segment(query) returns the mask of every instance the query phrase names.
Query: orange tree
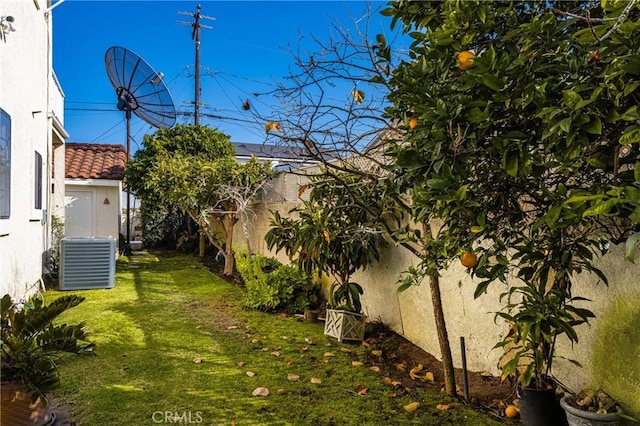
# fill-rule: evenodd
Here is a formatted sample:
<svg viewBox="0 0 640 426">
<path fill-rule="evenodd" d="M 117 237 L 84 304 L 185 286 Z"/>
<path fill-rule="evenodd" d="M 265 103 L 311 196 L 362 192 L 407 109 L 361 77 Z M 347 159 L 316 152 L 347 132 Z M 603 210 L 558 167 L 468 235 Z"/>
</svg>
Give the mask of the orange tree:
<svg viewBox="0 0 640 426">
<path fill-rule="evenodd" d="M 607 250 L 609 242 L 628 242 L 628 256 L 632 256 L 640 214 L 638 147 L 640 140 L 640 9 L 637 2 L 557 2 L 494 2 L 476 1 L 412 2 L 403 0 L 391 2 L 384 12 L 413 39 L 408 59 L 395 68 L 389 81 L 391 106 L 386 110 L 389 118 L 397 121 L 405 133 L 401 141 L 390 145 L 394 181 L 411 194 L 414 219 L 419 223 L 443 223 L 439 228 L 407 232 L 406 238 L 425 241 L 421 264 L 411 270 L 415 279 L 426 275 L 435 280 L 451 259 L 472 248 L 479 253 L 477 265 L 470 270 L 480 279 L 475 294 L 482 295 L 492 281 L 506 281 L 508 274 L 514 272 L 521 282 L 506 293 L 510 301 L 500 316 L 512 323 L 515 341 L 523 344 L 504 371 L 517 377 L 522 385 L 539 385 L 550 372 L 556 338 L 563 334 L 572 342 L 579 340 L 575 328 L 594 314 L 575 306 L 571 278 L 583 271 L 595 272 L 606 283 L 606 276 L 593 265 L 593 258 Z M 528 368 L 519 373 L 515 368 L 521 357 L 532 357 Z M 515 292 L 522 296 L 522 302 L 510 302 Z M 545 318 L 535 313 L 543 309 Z"/>
</svg>

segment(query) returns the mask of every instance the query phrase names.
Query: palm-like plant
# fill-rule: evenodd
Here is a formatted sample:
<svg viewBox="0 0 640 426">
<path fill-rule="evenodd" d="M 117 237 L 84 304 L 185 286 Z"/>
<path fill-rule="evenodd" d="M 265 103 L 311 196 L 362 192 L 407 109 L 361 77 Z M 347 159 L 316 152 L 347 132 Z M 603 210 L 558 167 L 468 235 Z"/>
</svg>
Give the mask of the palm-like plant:
<svg viewBox="0 0 640 426">
<path fill-rule="evenodd" d="M 34 403 L 39 399 L 46 405 L 47 401 L 46 394 L 59 386 L 57 363 L 63 353 L 94 355 L 95 343 L 87 343 L 87 336 L 83 323 L 71 325 L 66 324 L 54 325 L 53 321 L 66 310 L 80 304 L 85 298 L 74 295 L 66 295 L 45 306 L 43 298 L 34 297 L 28 302 L 21 306 L 13 301 L 9 295 L 5 295 L 0 302 L 0 356 L 0 381 L 24 384 Z"/>
</svg>

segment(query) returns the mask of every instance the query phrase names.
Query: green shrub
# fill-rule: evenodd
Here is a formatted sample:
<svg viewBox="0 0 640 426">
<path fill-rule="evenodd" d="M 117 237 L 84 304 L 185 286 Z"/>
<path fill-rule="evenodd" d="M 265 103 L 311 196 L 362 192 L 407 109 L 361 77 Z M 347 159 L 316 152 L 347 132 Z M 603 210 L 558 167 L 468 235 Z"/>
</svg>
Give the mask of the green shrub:
<svg viewBox="0 0 640 426">
<path fill-rule="evenodd" d="M 245 307 L 266 311 L 283 311 L 290 314 L 303 311 L 308 308 L 314 308 L 318 306 L 320 301 L 319 294 L 319 286 L 313 283 L 308 276 L 303 275 L 297 268 L 287 265 L 282 265 L 277 259 L 263 256 L 259 254 L 251 255 L 246 252 L 239 252 L 236 256 L 237 268 L 245 283 L 247 292 L 245 302 Z"/>
<path fill-rule="evenodd" d="M 305 309 L 313 309 L 318 307 L 320 303 L 319 290 L 319 286 L 315 283 L 309 277 L 305 275 L 296 267 L 289 265 L 281 265 L 276 270 L 269 274 L 267 281 L 267 287 L 276 289 L 281 299 L 281 308 L 290 314 L 304 312 Z"/>
</svg>

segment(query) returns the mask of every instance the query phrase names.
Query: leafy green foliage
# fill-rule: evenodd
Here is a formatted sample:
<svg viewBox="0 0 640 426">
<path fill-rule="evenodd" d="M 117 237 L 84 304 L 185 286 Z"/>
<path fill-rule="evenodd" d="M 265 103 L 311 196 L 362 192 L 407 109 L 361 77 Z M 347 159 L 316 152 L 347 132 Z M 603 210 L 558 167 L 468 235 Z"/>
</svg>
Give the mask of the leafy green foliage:
<svg viewBox="0 0 640 426">
<path fill-rule="evenodd" d="M 406 127 L 406 138 L 391 150 L 402 185 L 413 193 L 415 219 L 444 219 L 433 253 L 438 260 L 428 268 L 436 271 L 463 248 L 482 241 L 490 241 L 485 262 L 474 272 L 487 280 L 504 279 L 509 270 L 498 258 L 510 249 L 529 252 L 559 245 L 574 258 L 584 257 L 579 252 L 598 250 L 598 233 L 619 241 L 628 230 L 620 220 L 631 216 L 640 201 L 629 195 L 639 191 L 632 171 L 637 160 L 637 146 L 623 157 L 620 153 L 621 138 L 631 132 L 630 123 L 639 123 L 633 112 L 640 96 L 634 89 L 636 76 L 624 70 L 625 57 L 637 55 L 639 48 L 636 24 L 624 25 L 625 37 L 612 36 L 596 44 L 584 20 L 570 16 L 569 11 L 585 16 L 587 4 L 576 2 L 541 3 L 531 2 L 423 2 L 420 6 L 403 1 L 393 2 L 390 11 L 414 40 L 409 56 L 414 60 L 400 65 L 393 76 L 390 115 L 405 124 L 408 117 L 419 116 L 420 124 L 412 130 Z M 479 52 L 472 68 L 464 72 L 457 67 L 456 53 L 467 49 Z M 616 18 L 621 10 L 590 9 L 591 18 Z M 591 23 L 596 33 L 613 24 L 613 20 Z M 598 50 L 598 62 L 588 59 Z M 629 21 L 638 21 L 636 8 Z M 537 241 L 536 248 L 524 240 Z M 581 267 L 593 269 L 589 262 Z"/>
<path fill-rule="evenodd" d="M 391 106 L 386 115 L 398 123 L 405 136 L 388 149 L 394 168 L 391 178 L 411 194 L 414 219 L 418 222 L 436 221 L 442 224 L 426 242 L 422 263 L 417 270 L 433 277 L 462 251 L 475 247 L 480 254 L 478 265 L 470 271 L 481 280 L 474 294 L 481 295 L 493 281 L 506 281 L 509 274 L 516 274 L 540 301 L 552 296 L 555 289 L 563 290 L 550 320 L 550 332 L 533 335 L 543 347 L 558 334 L 572 335 L 574 323 L 563 323 L 561 314 L 571 308 L 571 277 L 584 271 L 593 272 L 606 284 L 606 278 L 592 261 L 607 250 L 609 240 L 617 244 L 636 231 L 640 220 L 639 150 L 638 129 L 640 124 L 637 64 L 640 59 L 640 10 L 635 2 L 491 2 L 475 1 L 413 2 L 403 0 L 391 2 L 385 13 L 413 39 L 408 60 L 396 67 L 389 81 Z M 476 52 L 472 67 L 459 67 L 457 57 L 463 50 Z M 545 373 L 536 369 L 551 364 L 553 342 L 547 350 L 538 353 L 548 358 L 533 364 L 536 376 Z M 525 316 L 514 314 L 509 319 L 525 322 L 529 306 L 525 300 L 522 305 L 509 306 Z M 411 116 L 419 118 L 415 128 L 408 125 Z"/>
<path fill-rule="evenodd" d="M 573 306 L 573 303 L 587 299 L 576 297 L 568 297 L 565 291 L 559 288 L 555 288 L 546 293 L 542 292 L 531 286 L 520 286 L 512 288 L 501 295 L 501 299 L 507 297 L 509 301 L 504 310 L 496 315 L 513 325 L 512 333 L 508 334 L 503 341 L 497 344 L 495 348 L 506 348 L 503 359 L 508 360 L 502 368 L 503 374 L 514 376 L 522 386 L 528 386 L 534 378 L 536 383 L 543 384 L 550 371 L 553 357 L 553 346 L 558 336 L 566 335 L 571 343 L 578 343 L 578 336 L 575 330 L 575 326 L 588 322 L 594 315 L 591 311 Z M 521 299 L 517 301 L 511 301 L 514 296 Z"/>
<path fill-rule="evenodd" d="M 309 276 L 305 275 L 296 268 L 289 265 L 282 265 L 277 259 L 263 256 L 259 254 L 250 255 L 247 251 L 237 253 L 237 267 L 244 281 L 247 290 L 245 303 L 245 307 L 266 311 L 283 311 L 289 314 L 302 313 L 306 309 L 317 308 L 320 302 L 319 286 L 312 281 Z"/>
<path fill-rule="evenodd" d="M 355 176 L 343 175 L 341 183 L 326 176 L 314 178 L 310 184 L 310 199 L 290 212 L 298 215 L 298 220 L 283 216 L 274 211 L 270 229 L 265 237 L 269 249 L 285 250 L 286 254 L 296 262 L 301 271 L 309 275 L 316 273 L 320 276 L 324 273 L 332 276 L 335 281 L 332 286 L 330 303 L 333 307 L 357 312 L 361 311 L 360 295 L 364 292 L 360 285 L 351 281 L 351 276 L 359 269 L 363 269 L 379 260 L 379 249 L 386 243 L 369 212 L 353 200 L 355 194 L 365 188 Z"/>
<path fill-rule="evenodd" d="M 51 215 L 51 248 L 49 251 L 46 263 L 47 269 L 45 275 L 44 274 L 45 282 L 48 287 L 53 287 L 58 281 L 58 277 L 60 261 L 60 241 L 64 236 L 64 230 L 65 226 L 63 221 L 56 215 Z"/>
<path fill-rule="evenodd" d="M 143 228 L 144 241 L 145 247 L 150 248 L 161 248 L 160 247 L 172 249 L 176 246 L 180 235 L 188 230 L 184 214 L 176 206 L 165 206 L 157 204 L 146 203 L 142 203 L 140 209 L 140 215 Z"/>
<path fill-rule="evenodd" d="M 39 398 L 46 404 L 47 400 L 46 394 L 59 385 L 57 361 L 62 353 L 67 353 L 80 355 L 93 354 L 95 345 L 91 343 L 84 343 L 87 339 L 83 324 L 71 325 L 64 324 L 54 325 L 53 321 L 65 311 L 80 304 L 85 298 L 73 295 L 68 295 L 57 299 L 45 306 L 44 301 L 36 296 L 22 306 L 18 306 L 9 295 L 5 295 L 0 302 L 0 324 L 1 328 L 0 347 L 1 361 L 0 378 L 2 382 L 16 382 L 23 383 L 31 394 L 34 402 Z"/>
<path fill-rule="evenodd" d="M 224 273 L 229 276 L 234 272 L 233 231 L 234 226 L 248 208 L 249 202 L 274 173 L 269 163 L 260 163 L 255 157 L 242 165 L 235 160 L 233 147 L 225 134 L 205 126 L 188 126 L 180 125 L 170 129 L 159 129 L 153 136 L 145 136 L 142 150 L 137 151 L 126 172 L 132 188 L 144 203 L 157 204 L 176 207 L 193 218 L 211 242 L 225 257 Z"/>
<path fill-rule="evenodd" d="M 147 176 L 149 171 L 154 170 L 157 166 L 156 162 L 159 157 L 169 156 L 178 153 L 186 156 L 210 161 L 221 158 L 233 158 L 235 152 L 227 136 L 216 130 L 205 126 L 179 125 L 169 129 L 159 129 L 152 135 L 145 135 L 143 141 L 143 149 L 136 151 L 132 161 L 127 165 L 126 174 L 126 179 L 132 190 L 139 197 L 144 200 L 162 200 L 162 194 L 157 193 L 158 188 L 149 182 Z"/>
</svg>

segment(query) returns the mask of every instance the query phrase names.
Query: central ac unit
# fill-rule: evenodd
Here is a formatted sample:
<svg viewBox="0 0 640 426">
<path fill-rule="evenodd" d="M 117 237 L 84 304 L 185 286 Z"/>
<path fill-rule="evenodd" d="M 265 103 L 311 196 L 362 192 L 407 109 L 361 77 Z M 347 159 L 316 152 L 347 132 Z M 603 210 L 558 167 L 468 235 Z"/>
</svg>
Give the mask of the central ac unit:
<svg viewBox="0 0 640 426">
<path fill-rule="evenodd" d="M 101 238 L 94 237 L 80 238 L 61 238 L 60 275 L 59 284 L 60 290 L 71 290 L 94 289 L 110 288 L 114 287 L 115 277 L 115 239 L 111 237 Z"/>
</svg>

